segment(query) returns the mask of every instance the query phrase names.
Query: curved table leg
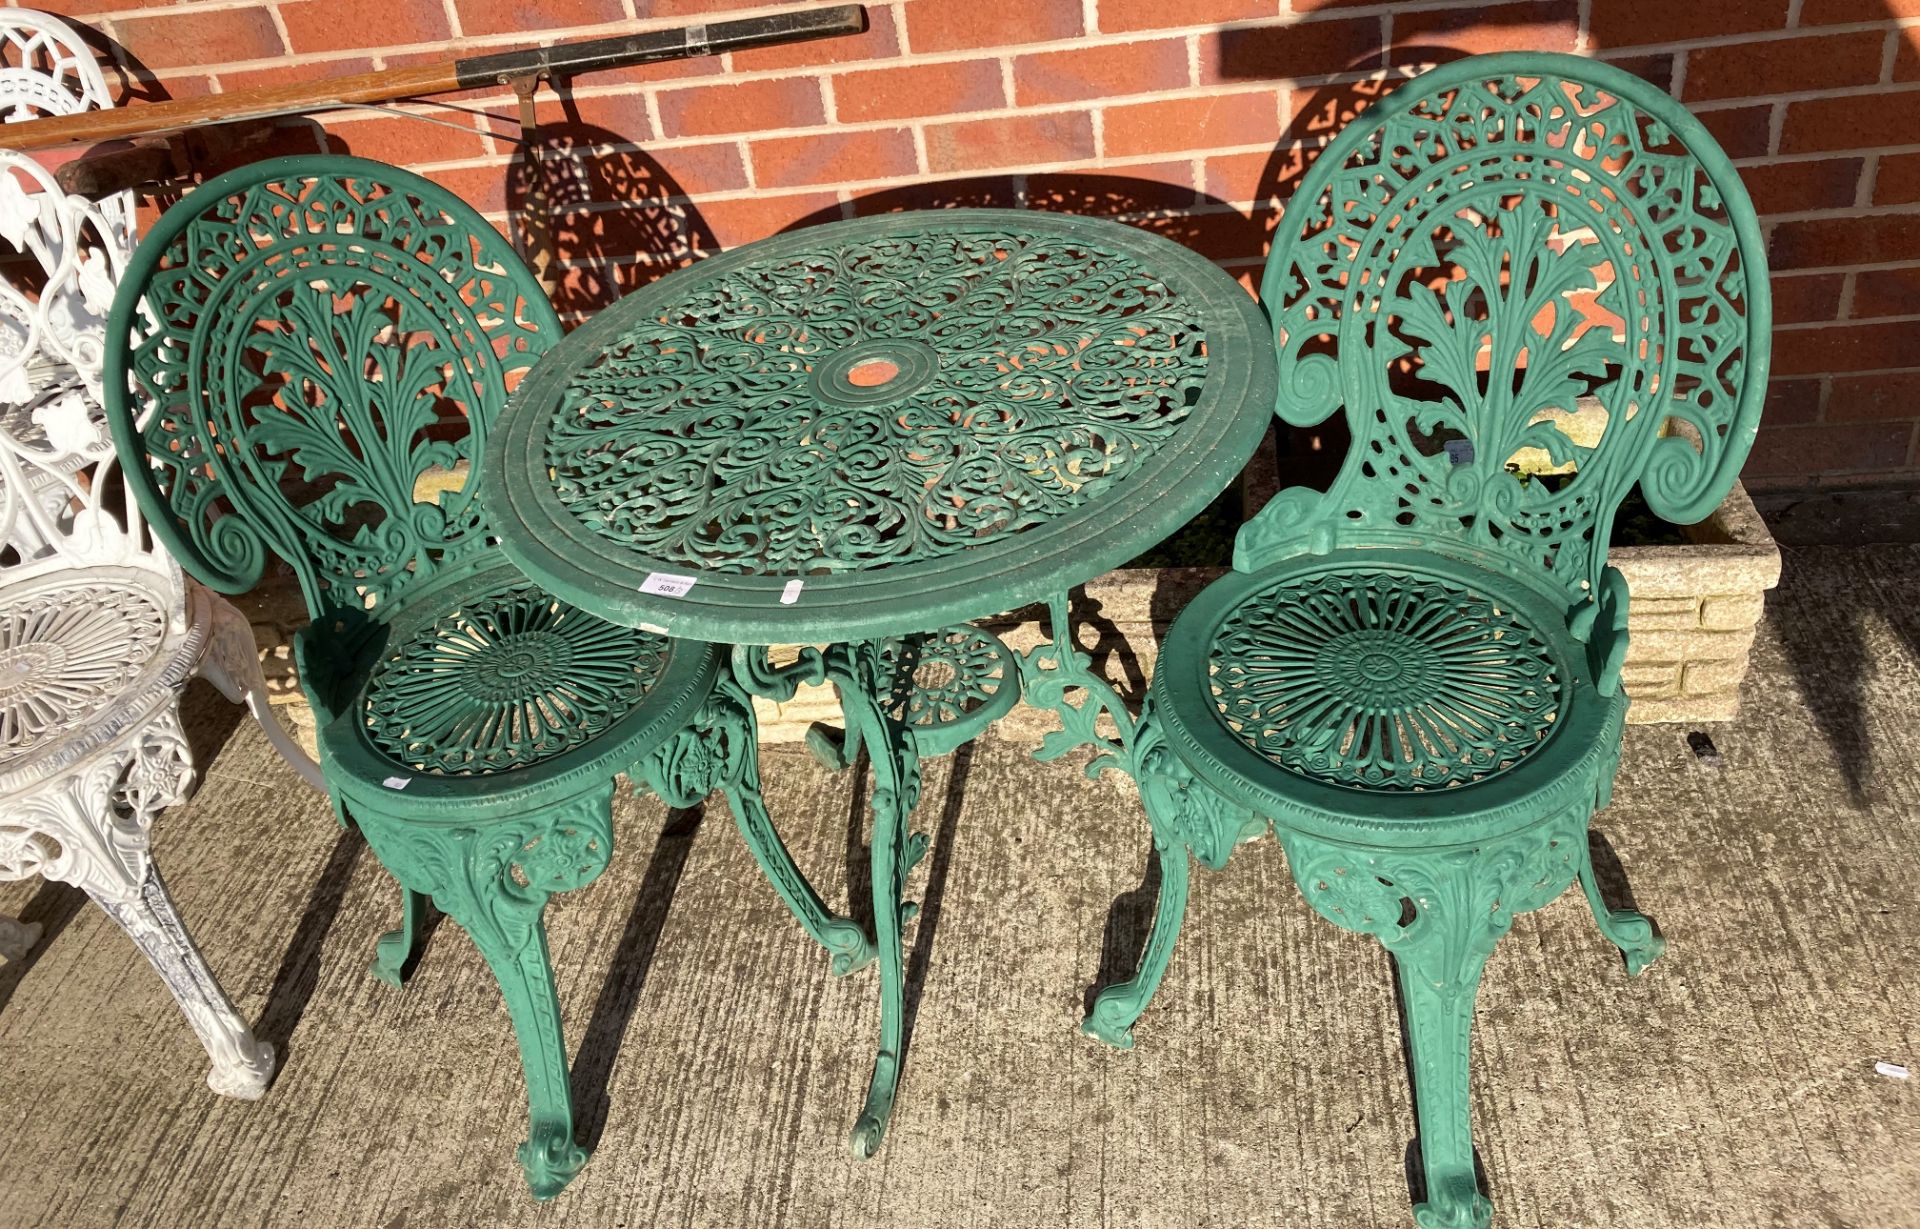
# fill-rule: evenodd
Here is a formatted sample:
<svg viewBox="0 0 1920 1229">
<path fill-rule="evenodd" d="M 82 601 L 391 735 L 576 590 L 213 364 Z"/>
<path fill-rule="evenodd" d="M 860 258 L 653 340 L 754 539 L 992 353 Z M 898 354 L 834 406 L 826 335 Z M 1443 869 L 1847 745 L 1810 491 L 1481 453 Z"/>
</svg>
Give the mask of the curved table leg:
<svg viewBox="0 0 1920 1229">
<path fill-rule="evenodd" d="M 844 974 L 873 960 L 874 946 L 859 923 L 832 913 L 795 862 L 780 837 L 762 799 L 758 761 L 758 731 L 750 697 L 743 684 L 723 677 L 692 722 L 657 748 L 647 760 L 632 767 L 629 773 L 671 806 L 696 806 L 717 790 L 725 794 L 739 830 L 763 874 L 807 934 L 829 952 L 834 974 Z"/>
<path fill-rule="evenodd" d="M 829 952 L 833 974 L 842 976 L 873 961 L 876 946 L 859 923 L 831 911 L 793 860 L 764 805 L 758 761 L 758 731 L 750 697 L 731 680 L 721 680 L 713 703 L 727 707 L 744 730 L 728 756 L 734 767 L 729 784 L 723 787 L 740 833 L 765 876 L 807 934 Z M 850 733 L 845 745 L 858 750 L 858 737 Z"/>
<path fill-rule="evenodd" d="M 876 935 L 881 981 L 881 1021 L 879 1046 L 863 1109 L 850 1135 L 850 1148 L 858 1159 L 872 1156 L 884 1138 L 900 1078 L 904 1030 L 904 958 L 901 928 L 914 909 L 901 901 L 904 879 L 928 847 L 925 835 L 906 836 L 905 825 L 919 795 L 920 773 L 917 750 L 912 734 L 886 711 L 878 645 L 834 645 L 827 654 L 827 676 L 839 692 L 850 730 L 857 730 L 867 750 L 874 780 L 871 801 L 873 824 L 870 852 Z"/>
</svg>

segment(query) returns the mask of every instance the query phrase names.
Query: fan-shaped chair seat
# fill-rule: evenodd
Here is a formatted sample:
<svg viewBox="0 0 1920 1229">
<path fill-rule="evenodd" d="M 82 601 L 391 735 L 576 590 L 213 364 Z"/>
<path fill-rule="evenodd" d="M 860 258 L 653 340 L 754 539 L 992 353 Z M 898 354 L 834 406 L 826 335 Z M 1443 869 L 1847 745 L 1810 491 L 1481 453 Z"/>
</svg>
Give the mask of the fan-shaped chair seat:
<svg viewBox="0 0 1920 1229">
<path fill-rule="evenodd" d="M 444 800 L 453 821 L 524 806 L 518 789 L 568 776 L 595 787 L 642 759 L 685 723 L 711 690 L 721 664 L 720 649 L 609 623 L 547 594 L 509 565 L 442 582 L 409 595 L 379 628 L 380 646 L 361 646 L 358 656 L 372 664 L 355 673 L 353 697 L 320 733 L 337 785 L 350 795 L 393 793 Z"/>
<path fill-rule="evenodd" d="M 203 652 L 208 629 L 204 609 L 184 627 L 173 626 L 168 612 L 175 599 L 152 573 L 140 568 L 47 571 L 35 579 L 0 586 L 0 793 L 25 786 L 81 758 L 103 742 L 146 720 L 156 708 L 173 705 L 179 687 L 192 675 Z"/>
<path fill-rule="evenodd" d="M 1591 808 L 1616 759 L 1626 697 L 1598 692 L 1585 646 L 1568 635 L 1566 613 L 1555 600 L 1505 574 L 1418 550 L 1351 550 L 1297 557 L 1252 573 L 1230 573 L 1202 593 L 1176 620 L 1151 685 L 1167 741 L 1207 784 L 1237 803 L 1331 837 L 1480 840 L 1537 820 L 1546 809 L 1568 804 Z"/>
</svg>

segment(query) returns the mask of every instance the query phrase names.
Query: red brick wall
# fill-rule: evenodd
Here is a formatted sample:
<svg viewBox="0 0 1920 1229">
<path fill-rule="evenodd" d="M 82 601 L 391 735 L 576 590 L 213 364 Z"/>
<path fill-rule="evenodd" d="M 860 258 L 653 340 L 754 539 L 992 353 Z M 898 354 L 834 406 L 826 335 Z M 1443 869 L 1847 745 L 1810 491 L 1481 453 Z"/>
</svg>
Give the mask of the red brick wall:
<svg viewBox="0 0 1920 1229">
<path fill-rule="evenodd" d="M 1777 320 L 1771 405 L 1747 474 L 1752 485 L 1859 484 L 1920 476 L 1920 30 L 1919 0 L 1442 0 L 892 0 L 871 4 L 872 30 L 863 36 L 580 78 L 567 99 L 542 105 L 551 164 L 560 170 L 561 308 L 584 314 L 674 265 L 797 223 L 908 206 L 991 203 L 1108 214 L 1165 232 L 1252 278 L 1277 211 L 1318 146 L 1389 79 L 1461 53 L 1514 48 L 1578 50 L 1620 63 L 1670 89 L 1705 119 L 1747 178 L 1770 235 Z M 382 67 L 531 41 L 594 36 L 792 7 L 717 0 L 51 0 L 116 44 L 136 95 L 176 97 Z M 411 165 L 457 191 L 506 228 L 521 196 L 514 100 L 502 89 L 407 109 L 444 123 L 379 112 L 340 113 L 280 134 L 284 149 L 326 147 Z"/>
</svg>

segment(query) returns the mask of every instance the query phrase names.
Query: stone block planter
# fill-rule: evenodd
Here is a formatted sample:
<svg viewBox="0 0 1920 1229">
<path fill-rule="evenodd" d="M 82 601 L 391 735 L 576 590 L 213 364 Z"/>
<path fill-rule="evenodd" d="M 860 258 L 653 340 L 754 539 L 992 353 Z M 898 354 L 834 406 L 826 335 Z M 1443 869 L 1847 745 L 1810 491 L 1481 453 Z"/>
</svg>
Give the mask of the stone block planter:
<svg viewBox="0 0 1920 1229">
<path fill-rule="evenodd" d="M 1628 720 L 1633 723 L 1726 721 L 1734 717 L 1766 591 L 1778 583 L 1780 551 L 1743 487 L 1738 485 L 1709 519 L 1683 530 L 1690 541 L 1681 545 L 1615 547 L 1608 558 L 1626 576 L 1632 596 L 1629 612 L 1630 650 L 1623 677 L 1631 702 Z M 1132 699 L 1141 693 L 1173 616 L 1221 571 L 1201 568 L 1118 569 L 1086 585 L 1086 606 L 1076 613 L 1083 647 L 1094 653 L 1106 676 Z M 805 687 L 783 706 L 761 702 L 762 735 L 771 741 L 797 741 L 814 721 L 838 722 L 838 707 L 830 689 Z M 1038 610 L 990 626 L 1021 652 L 1042 641 Z M 996 729 L 1034 742 L 1055 724 L 1051 717 L 1020 708 Z"/>
<path fill-rule="evenodd" d="M 1689 541 L 1681 545 L 1616 547 L 1608 557 L 1628 580 L 1630 648 L 1622 680 L 1632 701 L 1628 720 L 1633 723 L 1726 721 L 1734 717 L 1766 591 L 1778 584 L 1781 567 L 1780 551 L 1743 486 L 1736 484 L 1728 498 L 1706 521 L 1682 529 Z"/>
<path fill-rule="evenodd" d="M 1631 644 L 1623 678 L 1632 702 L 1628 720 L 1633 723 L 1726 721 L 1734 717 L 1765 593 L 1778 582 L 1780 551 L 1743 487 L 1738 486 L 1709 519 L 1683 530 L 1690 541 L 1680 545 L 1615 547 L 1609 558 L 1626 576 L 1632 596 L 1629 614 Z M 1117 569 L 1089 583 L 1075 613 L 1082 644 L 1127 697 L 1137 700 L 1152 670 L 1160 644 L 1176 614 L 1221 571 L 1209 568 Z M 285 585 L 262 585 L 238 602 L 253 622 L 271 694 L 296 736 L 312 751 L 314 723 L 292 674 L 290 635 L 305 619 L 291 577 Z M 775 742 L 799 741 L 813 722 L 839 723 L 839 708 L 831 689 L 808 687 L 784 704 L 757 701 L 764 739 Z M 1035 608 L 987 624 L 1019 652 L 1042 641 L 1041 611 Z M 1019 707 L 997 730 L 1035 744 L 1056 721 L 1048 715 Z"/>
</svg>

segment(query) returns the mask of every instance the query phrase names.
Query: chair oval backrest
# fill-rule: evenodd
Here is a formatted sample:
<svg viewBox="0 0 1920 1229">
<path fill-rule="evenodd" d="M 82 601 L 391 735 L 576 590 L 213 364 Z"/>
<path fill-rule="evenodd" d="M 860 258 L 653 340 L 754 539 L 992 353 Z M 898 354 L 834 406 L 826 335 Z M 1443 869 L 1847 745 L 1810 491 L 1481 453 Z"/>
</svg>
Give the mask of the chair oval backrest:
<svg viewBox="0 0 1920 1229">
<path fill-rule="evenodd" d="M 0 9 L 0 122 L 21 122 L 114 106 L 112 96 L 94 54 L 72 27 L 53 15 L 25 9 Z"/>
<path fill-rule="evenodd" d="M 314 616 L 376 608 L 439 570 L 482 553 L 492 541 L 479 509 L 477 471 L 488 430 L 519 380 L 560 336 L 558 320 L 539 285 L 499 232 L 446 190 L 398 168 L 342 155 L 268 160 L 216 177 L 170 209 L 134 253 L 108 324 L 106 395 L 109 421 L 137 496 L 156 530 L 191 573 L 218 590 L 241 593 L 258 581 L 270 552 L 292 565 Z"/>
<path fill-rule="evenodd" d="M 1282 499 L 1242 531 L 1235 564 L 1245 570 L 1301 548 L 1300 539 L 1455 550 L 1580 599 L 1599 590 L 1614 513 L 1637 481 L 1655 513 L 1682 524 L 1704 518 L 1727 494 L 1752 444 L 1766 385 L 1771 309 L 1760 230 L 1739 176 L 1706 130 L 1666 94 L 1622 70 L 1571 55 L 1516 53 L 1468 58 L 1409 81 L 1361 115 L 1319 157 L 1285 211 L 1262 281 L 1262 299 L 1275 325 L 1282 378 L 1276 413 L 1287 423 L 1311 427 L 1342 408 L 1353 442 L 1332 488 L 1300 522 L 1306 501 Z"/>
</svg>

